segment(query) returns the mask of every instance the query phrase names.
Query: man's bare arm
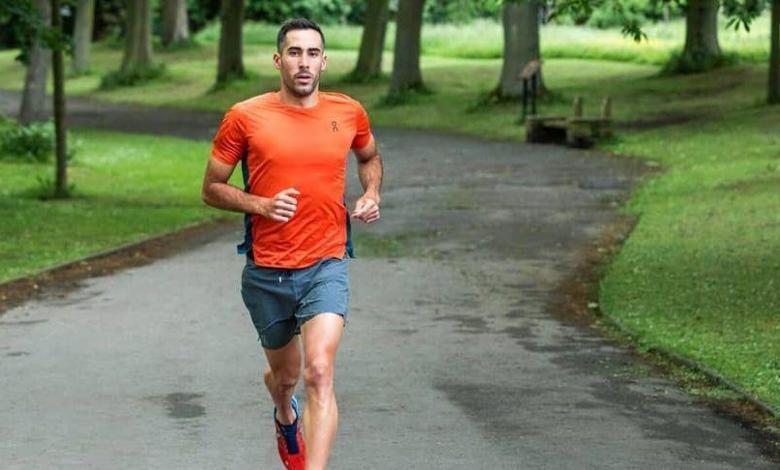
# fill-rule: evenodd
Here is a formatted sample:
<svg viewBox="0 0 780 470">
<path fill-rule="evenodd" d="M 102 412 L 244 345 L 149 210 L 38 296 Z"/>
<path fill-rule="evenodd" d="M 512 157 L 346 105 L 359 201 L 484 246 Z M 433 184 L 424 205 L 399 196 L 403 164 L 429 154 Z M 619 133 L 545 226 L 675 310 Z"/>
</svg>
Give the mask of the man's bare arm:
<svg viewBox="0 0 780 470">
<path fill-rule="evenodd" d="M 370 223 L 379 219 L 379 206 L 381 198 L 380 194 L 381 190 L 383 175 L 383 165 L 381 157 L 378 152 L 377 146 L 373 136 L 368 144 L 364 147 L 360 149 L 354 149 L 354 153 L 357 159 L 358 167 L 357 166 L 358 175 L 364 190 L 364 194 L 357 202 L 355 210 L 352 214 L 352 216 L 367 223 Z"/>
<path fill-rule="evenodd" d="M 204 178 L 202 189 L 202 199 L 207 205 L 224 210 L 260 215 L 281 222 L 288 222 L 295 212 L 297 207 L 297 202 L 295 198 L 299 193 L 293 188 L 286 189 L 277 194 L 271 199 L 250 194 L 228 183 L 230 177 L 235 167 L 211 158 L 208 163 Z"/>
</svg>

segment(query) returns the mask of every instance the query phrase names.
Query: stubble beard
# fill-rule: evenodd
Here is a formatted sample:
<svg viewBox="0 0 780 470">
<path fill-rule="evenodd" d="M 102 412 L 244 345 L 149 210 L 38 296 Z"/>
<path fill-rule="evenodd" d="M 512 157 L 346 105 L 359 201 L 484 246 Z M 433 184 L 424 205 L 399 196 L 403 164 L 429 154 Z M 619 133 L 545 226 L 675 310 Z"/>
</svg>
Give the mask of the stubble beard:
<svg viewBox="0 0 780 470">
<path fill-rule="evenodd" d="M 284 81 L 285 86 L 290 93 L 299 98 L 304 98 L 309 96 L 317 89 L 320 79 L 319 75 L 315 75 L 310 84 L 306 85 L 297 85 L 294 77 L 286 77 Z"/>
</svg>

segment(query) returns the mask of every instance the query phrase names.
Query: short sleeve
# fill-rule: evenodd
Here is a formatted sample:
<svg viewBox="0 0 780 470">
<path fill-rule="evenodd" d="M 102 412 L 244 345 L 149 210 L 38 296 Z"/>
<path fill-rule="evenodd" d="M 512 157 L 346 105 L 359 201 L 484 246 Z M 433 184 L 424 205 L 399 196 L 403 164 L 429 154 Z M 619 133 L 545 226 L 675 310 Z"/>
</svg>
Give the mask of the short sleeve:
<svg viewBox="0 0 780 470">
<path fill-rule="evenodd" d="M 358 104 L 357 107 L 356 133 L 353 139 L 351 147 L 355 149 L 359 149 L 364 147 L 369 144 L 372 136 L 368 114 L 362 106 Z"/>
<path fill-rule="evenodd" d="M 247 146 L 247 139 L 241 114 L 234 106 L 225 114 L 218 130 L 213 140 L 212 151 L 212 156 L 223 163 L 230 165 L 235 165 L 240 161 L 243 156 Z"/>
</svg>

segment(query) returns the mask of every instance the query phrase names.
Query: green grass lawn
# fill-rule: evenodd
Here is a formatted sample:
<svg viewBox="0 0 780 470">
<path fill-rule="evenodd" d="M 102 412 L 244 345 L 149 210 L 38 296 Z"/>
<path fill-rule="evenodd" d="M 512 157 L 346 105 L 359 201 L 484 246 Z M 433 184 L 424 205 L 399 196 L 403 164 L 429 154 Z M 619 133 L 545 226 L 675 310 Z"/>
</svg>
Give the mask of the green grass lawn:
<svg viewBox="0 0 780 470">
<path fill-rule="evenodd" d="M 770 404 L 780 408 L 780 230 L 780 108 L 765 107 L 766 64 L 748 63 L 703 74 L 675 77 L 659 77 L 659 61 L 634 58 L 625 62 L 549 57 L 552 40 L 546 45 L 545 82 L 551 93 L 541 102 L 542 113 L 568 112 L 572 98 L 583 95 L 587 114 L 596 113 L 601 96 L 611 95 L 618 124 L 617 139 L 604 148 L 661 165 L 667 170 L 641 187 L 625 210 L 641 217 L 635 231 L 608 268 L 599 291 L 602 310 L 639 334 L 641 345 L 664 347 L 719 371 Z M 0 164 L 2 217 L 15 223 L 3 225 L 0 253 L 20 266 L 2 270 L 2 279 L 146 235 L 171 229 L 212 215 L 190 194 L 197 191 L 207 145 L 160 139 L 154 151 L 171 155 L 170 166 L 156 167 L 152 181 L 135 175 L 150 143 L 142 138 L 127 138 L 128 147 L 118 150 L 107 133 L 81 132 L 85 145 L 72 172 L 81 197 L 66 203 L 46 203 L 52 215 L 41 219 L 42 204 L 29 195 L 36 185 L 34 176 L 45 169 L 36 166 Z M 496 59 L 459 58 L 434 48 L 436 29 L 428 28 L 422 62 L 424 78 L 433 91 L 400 108 L 380 105 L 388 83 L 353 85 L 338 82 L 354 63 L 356 53 L 346 50 L 358 30 L 338 29 L 331 36 L 330 65 L 322 86 L 352 94 L 366 105 L 376 126 L 445 130 L 496 139 L 522 140 L 523 129 L 515 124 L 517 104 L 479 105 L 479 97 L 494 87 L 502 64 Z M 253 78 L 209 94 L 215 71 L 215 45 L 206 37 L 199 48 L 156 55 L 168 65 L 168 77 L 138 88 L 97 92 L 99 74 L 68 80 L 68 93 L 104 99 L 220 112 L 234 102 L 275 87 L 279 79 L 271 67 L 272 46 L 262 25 L 251 25 L 245 57 Z M 12 61 L 13 53 L 0 52 L 0 87 L 20 88 L 22 69 Z M 95 70 L 100 73 L 117 67 L 121 51 L 102 45 L 95 49 Z M 585 30 L 576 33 L 602 39 L 615 58 L 622 54 L 614 33 Z M 681 42 L 679 25 L 657 26 L 658 36 L 668 27 L 666 54 Z M 726 50 L 744 39 L 743 52 L 769 41 L 742 38 L 723 35 Z M 485 24 L 484 43 L 496 47 L 495 30 Z M 68 240 L 69 253 L 55 253 L 52 240 Z M 182 187 L 166 187 L 175 167 Z M 464 44 L 455 38 L 445 48 L 451 52 Z M 102 159 L 111 159 L 110 170 L 97 163 Z M 123 187 L 121 197 L 112 193 L 115 187 Z M 483 51 L 468 56 L 492 57 Z M 475 33 L 469 28 L 461 36 L 467 38 Z M 761 21 L 753 29 L 761 33 Z"/>
<path fill-rule="evenodd" d="M 73 133 L 81 149 L 70 166 L 69 175 L 75 186 L 75 198 L 56 202 L 39 200 L 40 186 L 38 178 L 51 178 L 53 165 L 0 161 L 0 247 L 0 282 L 36 272 L 42 269 L 127 243 L 174 230 L 190 224 L 223 215 L 203 205 L 199 198 L 199 187 L 209 150 L 209 144 L 170 138 L 135 136 L 103 132 L 80 130 Z"/>
<path fill-rule="evenodd" d="M 638 43 L 622 35 L 618 29 L 604 30 L 580 26 L 549 24 L 542 27 L 541 33 L 542 56 L 546 58 L 581 58 L 617 60 L 662 65 L 671 53 L 681 48 L 685 34 L 684 18 L 666 23 L 648 24 L 644 29 L 648 40 Z M 502 55 L 503 30 L 499 21 L 479 20 L 467 25 L 453 24 L 425 24 L 422 33 L 422 50 L 424 55 L 468 59 L 500 59 Z M 725 52 L 734 54 L 742 59 L 768 61 L 769 43 L 769 16 L 766 12 L 752 24 L 750 32 L 726 28 L 727 18 L 721 17 L 720 43 Z M 358 50 L 362 27 L 349 25 L 329 26 L 325 28 L 328 49 L 338 50 Z M 275 44 L 278 25 L 251 22 L 244 25 L 244 44 L 270 46 Z M 203 44 L 217 44 L 219 36 L 219 23 L 213 23 L 197 34 L 196 39 Z M 394 23 L 389 23 L 385 50 L 392 53 L 395 34 Z"/>
</svg>

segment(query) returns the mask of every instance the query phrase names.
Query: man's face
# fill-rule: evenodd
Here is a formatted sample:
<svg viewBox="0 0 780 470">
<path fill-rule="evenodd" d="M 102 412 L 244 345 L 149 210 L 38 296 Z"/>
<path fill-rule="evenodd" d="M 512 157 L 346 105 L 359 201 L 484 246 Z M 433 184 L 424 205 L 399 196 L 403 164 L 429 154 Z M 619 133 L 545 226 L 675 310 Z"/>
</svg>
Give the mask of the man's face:
<svg viewBox="0 0 780 470">
<path fill-rule="evenodd" d="M 317 31 L 309 29 L 287 31 L 283 45 L 282 52 L 274 54 L 274 65 L 280 72 L 283 84 L 290 92 L 299 97 L 305 97 L 311 94 L 318 86 L 321 72 L 326 69 L 326 58 L 324 54 L 321 36 Z"/>
</svg>

